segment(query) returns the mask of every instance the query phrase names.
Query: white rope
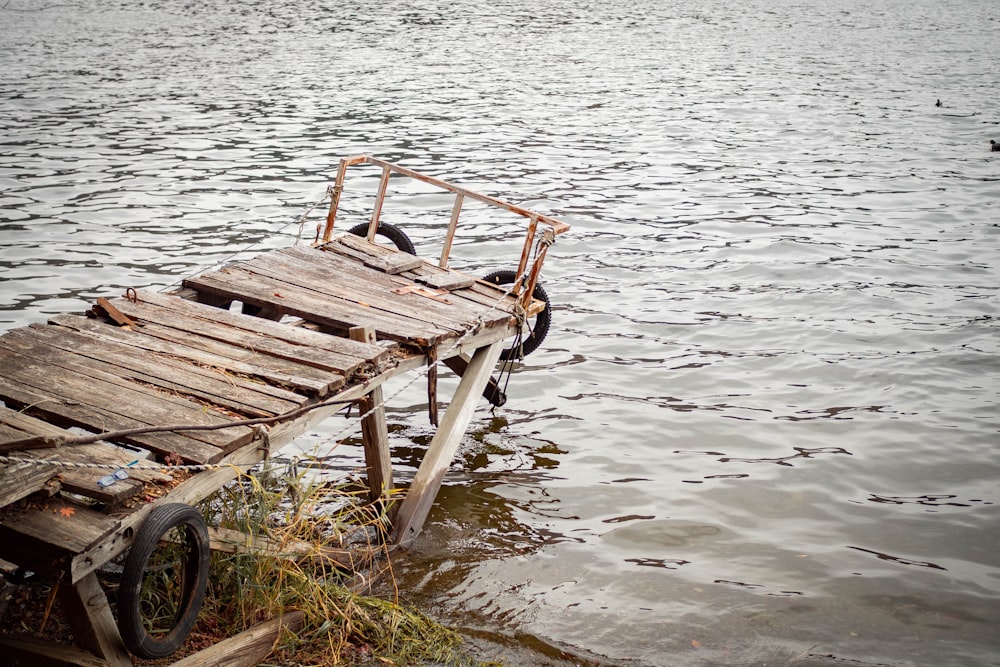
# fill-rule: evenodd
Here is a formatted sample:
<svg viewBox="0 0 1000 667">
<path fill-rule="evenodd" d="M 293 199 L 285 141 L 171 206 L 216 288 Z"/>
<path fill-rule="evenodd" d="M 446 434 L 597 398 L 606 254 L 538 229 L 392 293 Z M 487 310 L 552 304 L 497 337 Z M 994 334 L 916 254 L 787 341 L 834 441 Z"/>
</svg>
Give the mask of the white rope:
<svg viewBox="0 0 1000 667">
<path fill-rule="evenodd" d="M 287 223 L 279 228 L 274 234 L 279 234 L 294 224 L 298 224 L 299 228 L 295 238 L 294 246 L 299 243 L 306 219 L 311 212 L 324 201 L 333 191 L 333 186 L 328 186 L 322 197 L 314 202 L 296 221 Z M 248 252 L 262 243 L 263 239 L 253 242 L 221 259 L 213 264 L 203 269 L 203 271 L 208 271 L 223 265 L 233 260 L 233 258 Z M 182 277 L 167 285 L 158 290 L 161 293 L 180 284 L 186 278 Z"/>
</svg>

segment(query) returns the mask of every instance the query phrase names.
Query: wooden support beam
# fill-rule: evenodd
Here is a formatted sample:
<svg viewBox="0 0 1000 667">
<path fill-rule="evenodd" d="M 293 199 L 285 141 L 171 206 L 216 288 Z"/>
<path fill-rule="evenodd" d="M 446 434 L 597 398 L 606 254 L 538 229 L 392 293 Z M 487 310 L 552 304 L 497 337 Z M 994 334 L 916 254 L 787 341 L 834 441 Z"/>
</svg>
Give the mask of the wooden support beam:
<svg viewBox="0 0 1000 667">
<path fill-rule="evenodd" d="M 76 583 L 60 582 L 57 594 L 65 616 L 78 645 L 104 659 L 110 667 L 132 667 L 132 662 L 121 638 L 105 594 L 98 580 L 96 573 L 91 573 Z"/>
<path fill-rule="evenodd" d="M 435 434 L 397 515 L 394 528 L 393 541 L 401 546 L 412 541 L 420 532 L 443 480 L 445 474 L 471 421 L 477 402 L 489 380 L 503 347 L 502 341 L 497 341 L 487 346 L 480 347 L 473 355 L 444 416 L 440 427 Z"/>
<path fill-rule="evenodd" d="M 499 407 L 504 405 L 507 399 L 506 395 L 500 387 L 496 379 L 491 376 L 483 392 L 483 396 L 491 405 Z M 443 360 L 450 370 L 460 377 L 464 375 L 468 366 L 469 360 L 468 356 L 461 354 Z"/>
<path fill-rule="evenodd" d="M 108 662 L 80 649 L 56 643 L 52 641 L 26 637 L 0 636 L 0 667 L 108 667 Z"/>
<path fill-rule="evenodd" d="M 252 667 L 266 658 L 271 652 L 280 635 L 281 631 L 286 628 L 293 632 L 298 631 L 304 623 L 304 613 L 300 611 L 292 611 L 279 618 L 261 623 L 235 636 L 222 641 L 204 650 L 173 663 L 171 667 Z"/>
<path fill-rule="evenodd" d="M 375 502 L 382 498 L 393 486 L 391 460 L 385 411 L 383 403 L 384 399 L 382 387 L 378 386 L 359 400 L 359 408 L 364 416 L 362 420 L 362 438 L 364 449 L 370 502 Z M 374 327 L 354 327 L 349 332 L 352 340 L 371 343 L 375 342 Z"/>
</svg>

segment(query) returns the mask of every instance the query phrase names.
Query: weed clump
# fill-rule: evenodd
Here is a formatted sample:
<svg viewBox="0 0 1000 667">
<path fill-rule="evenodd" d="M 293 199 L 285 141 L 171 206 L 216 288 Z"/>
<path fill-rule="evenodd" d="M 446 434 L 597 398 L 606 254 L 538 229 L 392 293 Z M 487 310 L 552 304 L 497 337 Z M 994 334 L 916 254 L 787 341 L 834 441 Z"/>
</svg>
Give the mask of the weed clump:
<svg viewBox="0 0 1000 667">
<path fill-rule="evenodd" d="M 296 610 L 304 613 L 304 626 L 296 632 L 284 631 L 268 663 L 284 665 L 420 664 L 477 665 L 461 651 L 462 636 L 423 615 L 391 601 L 363 594 L 371 590 L 370 581 L 392 576 L 386 543 L 388 504 L 367 502 L 366 491 L 348 483 L 334 485 L 318 482 L 292 464 L 277 468 L 272 463 L 224 488 L 203 503 L 202 510 L 216 537 L 204 607 L 191 637 L 193 643 L 211 644 L 250 628 L 253 624 Z"/>
</svg>

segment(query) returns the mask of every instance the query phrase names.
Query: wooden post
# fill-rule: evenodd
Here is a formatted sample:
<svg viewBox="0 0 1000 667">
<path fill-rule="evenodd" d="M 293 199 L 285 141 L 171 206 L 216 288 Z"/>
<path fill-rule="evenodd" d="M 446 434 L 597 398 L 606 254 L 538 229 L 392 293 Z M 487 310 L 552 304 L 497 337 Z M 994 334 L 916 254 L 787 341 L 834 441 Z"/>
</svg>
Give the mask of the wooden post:
<svg viewBox="0 0 1000 667">
<path fill-rule="evenodd" d="M 503 347 L 503 341 L 497 341 L 487 346 L 480 347 L 473 355 L 455 393 L 446 411 L 440 427 L 435 434 L 396 517 L 393 540 L 397 544 L 404 545 L 412 541 L 420 532 L 450 464 L 475 411 L 477 402 L 489 380 Z"/>
<path fill-rule="evenodd" d="M 448 262 L 460 214 L 464 199 L 464 195 L 461 192 L 457 193 L 445 241 L 443 247 L 439 262 L 439 268 L 448 268 Z"/>
<path fill-rule="evenodd" d="M 387 424 L 383 402 L 383 392 L 381 384 L 359 400 L 359 408 L 362 414 L 372 413 L 362 419 L 362 438 L 364 449 L 370 501 L 375 502 L 384 496 L 392 487 L 392 473 Z M 373 326 L 350 328 L 349 335 L 352 340 L 375 344 L 375 335 Z"/>
<path fill-rule="evenodd" d="M 383 172 L 380 181 L 377 196 L 373 208 L 367 236 L 368 241 L 373 242 L 378 228 L 379 220 L 382 208 L 386 194 L 391 172 L 388 168 L 383 168 Z"/>
<path fill-rule="evenodd" d="M 132 662 L 123 643 L 105 594 L 98 580 L 96 573 L 91 572 L 75 584 L 64 581 L 59 582 L 58 597 L 63 610 L 78 645 L 104 659 L 110 667 L 132 667 Z"/>
</svg>

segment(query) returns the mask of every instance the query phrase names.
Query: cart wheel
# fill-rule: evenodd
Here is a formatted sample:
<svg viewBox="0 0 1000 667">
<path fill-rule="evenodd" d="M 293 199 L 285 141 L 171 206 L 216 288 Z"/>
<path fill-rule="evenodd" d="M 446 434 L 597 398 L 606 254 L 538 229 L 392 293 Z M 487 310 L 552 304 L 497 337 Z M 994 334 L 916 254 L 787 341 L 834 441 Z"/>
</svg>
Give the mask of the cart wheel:
<svg viewBox="0 0 1000 667">
<path fill-rule="evenodd" d="M 207 584 L 210 555 L 209 538 L 204 519 L 196 509 L 186 504 L 174 503 L 155 508 L 140 528 L 125 560 L 118 598 L 118 626 L 125 646 L 134 655 L 148 659 L 162 658 L 174 653 L 189 635 L 201 608 Z"/>
<path fill-rule="evenodd" d="M 400 251 L 416 255 L 415 247 L 407 235 L 397 226 L 380 221 L 376 232 L 376 236 L 383 236 L 392 242 Z M 368 234 L 369 223 L 361 223 L 348 230 L 349 233 L 364 237 Z"/>
<path fill-rule="evenodd" d="M 503 350 L 500 357 L 503 361 L 522 358 L 538 348 L 548 333 L 551 322 L 551 309 L 548 296 L 541 284 L 536 283 L 532 296 L 545 302 L 545 308 L 534 317 L 527 320 L 519 339 L 515 339 L 513 345 Z M 512 285 L 516 280 L 517 276 L 515 271 L 507 270 L 500 270 L 484 276 L 483 280 L 498 285 Z"/>
</svg>

